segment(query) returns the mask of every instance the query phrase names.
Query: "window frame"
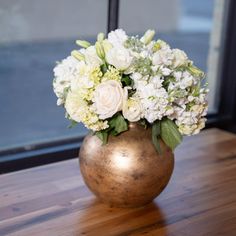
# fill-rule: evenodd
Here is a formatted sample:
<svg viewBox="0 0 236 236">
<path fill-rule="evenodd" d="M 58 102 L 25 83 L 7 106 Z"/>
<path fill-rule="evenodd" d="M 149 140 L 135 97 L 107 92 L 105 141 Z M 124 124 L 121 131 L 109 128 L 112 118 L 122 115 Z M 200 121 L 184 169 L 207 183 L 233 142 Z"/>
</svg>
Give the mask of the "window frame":
<svg viewBox="0 0 236 236">
<path fill-rule="evenodd" d="M 224 35 L 223 56 L 219 79 L 220 79 L 219 104 L 219 108 L 216 114 L 210 114 L 207 116 L 208 120 L 206 126 L 206 128 L 216 127 L 236 132 L 236 78 L 236 72 L 235 68 L 236 56 L 236 32 L 236 1 L 230 0 L 229 4 Z M 81 137 L 63 139 L 59 141 L 44 143 L 35 145 L 29 150 L 24 147 L 6 150 L 0 153 L 0 174 L 46 164 L 70 159 L 77 157 L 83 138 Z M 108 0 L 107 32 L 118 28 L 119 14 L 119 0 Z"/>
</svg>

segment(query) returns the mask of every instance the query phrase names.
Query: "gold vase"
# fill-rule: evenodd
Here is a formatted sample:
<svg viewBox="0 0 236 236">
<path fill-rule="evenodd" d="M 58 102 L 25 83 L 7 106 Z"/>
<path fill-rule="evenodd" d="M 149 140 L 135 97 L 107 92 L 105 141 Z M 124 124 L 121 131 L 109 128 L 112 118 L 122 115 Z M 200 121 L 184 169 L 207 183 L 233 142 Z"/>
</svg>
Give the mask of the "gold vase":
<svg viewBox="0 0 236 236">
<path fill-rule="evenodd" d="M 145 205 L 151 202 L 154 198 L 158 196 L 167 185 L 173 171 L 174 163 L 174 156 L 171 150 L 165 143 L 161 141 L 161 147 L 162 155 L 158 154 L 152 142 L 151 133 L 151 128 L 146 129 L 137 123 L 130 123 L 128 131 L 122 133 L 116 137 L 110 136 L 107 144 L 103 145 L 100 139 L 90 133 L 86 136 L 80 149 L 79 158 L 81 172 L 86 184 L 93 193 L 102 201 L 114 207 L 137 207 Z"/>
</svg>

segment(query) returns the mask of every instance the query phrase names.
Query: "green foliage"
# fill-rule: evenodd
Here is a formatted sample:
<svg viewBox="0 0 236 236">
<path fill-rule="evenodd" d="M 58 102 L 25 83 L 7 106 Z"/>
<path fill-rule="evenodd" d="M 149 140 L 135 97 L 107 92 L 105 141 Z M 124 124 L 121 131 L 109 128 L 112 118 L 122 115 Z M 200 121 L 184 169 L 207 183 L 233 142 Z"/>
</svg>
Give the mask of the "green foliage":
<svg viewBox="0 0 236 236">
<path fill-rule="evenodd" d="M 135 37 L 133 36 L 131 37 L 130 37 L 124 42 L 124 46 L 127 48 L 129 48 L 136 52 L 140 53 L 142 50 L 144 46 L 144 45 L 139 39 L 136 35 Z"/>
<path fill-rule="evenodd" d="M 157 151 L 160 155 L 162 154 L 160 145 L 161 131 L 161 122 L 159 121 L 157 121 L 153 123 L 152 128 L 152 141 Z"/>
<path fill-rule="evenodd" d="M 103 73 L 104 74 L 107 72 L 108 68 L 109 67 L 105 64 L 102 64 L 100 68 L 101 68 L 101 70 Z"/>
<path fill-rule="evenodd" d="M 165 119 L 161 121 L 161 137 L 164 142 L 173 150 L 180 144 L 182 140 L 182 136 L 179 131 L 177 126 L 172 120 L 168 119 Z"/>
<path fill-rule="evenodd" d="M 146 119 L 142 119 L 138 122 L 143 126 L 144 126 L 145 129 L 147 129 L 149 125 L 149 124 Z"/>
<path fill-rule="evenodd" d="M 196 67 L 197 66 L 191 65 L 186 68 L 193 76 L 196 76 L 202 78 L 205 76 L 203 71 Z"/>
<path fill-rule="evenodd" d="M 149 76 L 153 74 L 153 71 L 151 67 L 152 65 L 152 61 L 148 58 L 138 58 L 137 60 L 136 58 L 134 65 L 135 63 L 134 67 L 135 71 L 143 75 L 144 76 L 149 75 Z"/>
<path fill-rule="evenodd" d="M 95 132 L 96 136 L 101 140 L 103 144 L 106 144 L 108 139 L 108 132 L 105 132 L 105 130 L 101 130 L 103 131 L 99 131 Z"/>
<path fill-rule="evenodd" d="M 68 127 L 69 128 L 73 128 L 74 127 L 79 123 L 75 122 L 77 121 L 71 120 L 70 119 L 71 123 Z"/>
<path fill-rule="evenodd" d="M 109 121 L 109 127 L 110 129 L 115 131 L 118 134 L 127 130 L 128 130 L 128 124 L 127 122 L 121 114 L 120 113 L 116 115 Z"/>
<path fill-rule="evenodd" d="M 124 75 L 121 79 L 122 84 L 124 87 L 127 86 L 131 86 L 132 88 L 133 84 L 133 81 L 128 75 Z"/>
<path fill-rule="evenodd" d="M 124 118 L 120 113 L 118 113 L 109 120 L 108 125 L 109 123 L 109 128 L 94 133 L 101 141 L 102 139 L 103 144 L 106 144 L 108 140 L 108 136 L 111 135 L 116 136 L 123 132 L 128 130 L 128 124 L 126 120 Z"/>
<path fill-rule="evenodd" d="M 169 76 L 165 78 L 163 82 L 163 86 L 166 90 L 171 82 L 175 82 L 175 78 L 173 76 Z"/>
</svg>

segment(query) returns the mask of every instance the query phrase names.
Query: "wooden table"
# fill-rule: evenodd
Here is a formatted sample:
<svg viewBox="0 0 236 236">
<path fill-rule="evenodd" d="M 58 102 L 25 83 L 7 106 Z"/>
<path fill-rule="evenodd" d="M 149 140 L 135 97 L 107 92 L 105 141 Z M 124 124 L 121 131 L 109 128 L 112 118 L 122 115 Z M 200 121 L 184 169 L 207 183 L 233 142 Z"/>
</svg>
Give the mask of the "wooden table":
<svg viewBox="0 0 236 236">
<path fill-rule="evenodd" d="M 90 192 L 84 184 L 79 172 L 77 159 L 30 169 L 0 176 L 0 235 L 34 236 L 89 235 L 101 236 L 118 235 L 136 235 L 173 236 L 199 236 L 203 235 L 212 236 L 220 235 L 231 236 L 236 236 L 236 136 L 232 134 L 216 129 L 210 129 L 194 137 L 186 138 L 184 142 L 176 151 L 176 163 L 174 173 L 168 186 L 160 196 L 151 204 L 145 207 L 137 209 L 121 209 L 111 208 L 99 202 Z"/>
</svg>

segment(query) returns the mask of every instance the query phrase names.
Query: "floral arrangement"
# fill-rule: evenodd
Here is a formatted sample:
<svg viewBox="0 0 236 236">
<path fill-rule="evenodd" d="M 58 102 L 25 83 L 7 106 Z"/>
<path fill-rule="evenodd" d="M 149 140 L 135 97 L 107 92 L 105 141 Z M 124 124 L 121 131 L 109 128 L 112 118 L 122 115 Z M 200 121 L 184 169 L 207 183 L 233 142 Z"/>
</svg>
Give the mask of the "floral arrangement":
<svg viewBox="0 0 236 236">
<path fill-rule="evenodd" d="M 88 41 L 77 40 L 76 44 L 80 46 L 79 50 L 72 51 L 70 56 L 58 63 L 54 69 L 54 76 L 53 85 L 55 94 L 58 98 L 57 104 L 64 106 L 67 118 L 72 121 L 73 125 L 81 122 L 105 143 L 107 142 L 109 135 L 118 135 L 128 129 L 128 122 L 139 122 L 145 127 L 152 126 L 152 139 L 156 148 L 160 153 L 160 138 L 173 150 L 181 141 L 183 135 L 195 135 L 205 126 L 205 117 L 208 105 L 206 98 L 208 91 L 206 85 L 202 86 L 202 81 L 204 77 L 204 73 L 194 65 L 184 52 L 178 49 L 171 49 L 169 45 L 161 39 L 153 40 L 155 32 L 149 29 L 140 39 L 137 35 L 129 37 L 121 28 L 109 33 L 106 39 L 103 33 L 98 34 L 96 43 L 92 46 Z"/>
</svg>

